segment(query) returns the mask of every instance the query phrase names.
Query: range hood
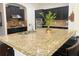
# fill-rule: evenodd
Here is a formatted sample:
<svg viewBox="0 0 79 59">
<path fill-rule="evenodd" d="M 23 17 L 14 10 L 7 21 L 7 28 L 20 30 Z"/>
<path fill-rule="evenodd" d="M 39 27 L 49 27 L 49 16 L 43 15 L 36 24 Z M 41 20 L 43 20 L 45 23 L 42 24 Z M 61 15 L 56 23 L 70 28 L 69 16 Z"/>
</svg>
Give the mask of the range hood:
<svg viewBox="0 0 79 59">
<path fill-rule="evenodd" d="M 12 18 L 23 18 L 18 14 L 16 15 L 12 15 Z"/>
</svg>

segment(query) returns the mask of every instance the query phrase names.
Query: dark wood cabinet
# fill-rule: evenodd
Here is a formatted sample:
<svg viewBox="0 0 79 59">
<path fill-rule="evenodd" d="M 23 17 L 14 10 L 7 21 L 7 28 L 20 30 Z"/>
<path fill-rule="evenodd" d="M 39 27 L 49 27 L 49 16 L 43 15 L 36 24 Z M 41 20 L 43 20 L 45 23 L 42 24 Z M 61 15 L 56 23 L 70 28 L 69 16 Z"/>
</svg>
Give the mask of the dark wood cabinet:
<svg viewBox="0 0 79 59">
<path fill-rule="evenodd" d="M 8 21 L 11 17 L 12 19 L 12 15 L 20 15 L 21 16 L 21 20 L 24 20 L 24 9 L 19 9 L 21 8 L 17 6 L 13 6 L 11 5 L 7 7 L 6 8 L 6 13 L 7 19 Z"/>
<path fill-rule="evenodd" d="M 22 32 L 22 31 L 26 31 L 27 30 L 27 26 L 24 27 L 22 27 L 20 23 L 22 23 L 23 25 L 26 25 L 26 22 L 25 22 L 25 14 L 24 14 L 24 8 L 22 8 L 21 6 L 16 6 L 16 5 L 9 5 L 6 8 L 7 23 L 8 23 L 8 26 L 6 26 L 11 28 L 7 28 L 7 32 L 8 32 L 8 34 L 16 33 L 16 32 Z M 12 27 L 11 25 L 13 24 L 18 24 Z M 10 21 L 12 21 L 10 22 Z M 12 23 L 11 22 L 12 22 Z"/>
<path fill-rule="evenodd" d="M 45 23 L 44 19 L 40 14 L 42 11 L 44 14 L 45 15 L 49 12 L 47 11 L 51 11 L 51 12 L 56 14 L 56 16 L 55 20 L 57 21 L 61 20 L 59 21 L 63 20 L 64 22 L 67 21 L 68 21 L 68 18 L 69 6 L 62 6 L 64 7 L 59 7 L 46 9 L 35 10 L 35 17 L 36 21 L 41 20 L 42 18 L 43 23 L 40 25 L 45 25 Z M 61 27 L 57 26 L 51 26 L 51 28 L 57 28 L 64 29 L 68 29 L 68 27 L 63 27 L 59 26 Z M 36 25 L 37 27 L 37 22 Z M 41 26 L 44 27 L 46 26 Z M 63 24 L 62 26 L 64 26 Z M 60 23 L 59 22 L 59 24 L 60 24 Z M 64 24 L 65 24 L 66 23 L 64 23 Z"/>
<path fill-rule="evenodd" d="M 20 14 L 21 18 L 20 20 L 24 20 L 25 16 L 24 15 L 24 10 L 22 9 L 20 9 L 19 16 Z"/>
<path fill-rule="evenodd" d="M 13 28 L 7 29 L 9 35 L 10 34 L 20 32 L 27 31 L 27 27 L 16 27 L 18 28 Z"/>
<path fill-rule="evenodd" d="M 68 48 L 76 44 L 77 42 L 77 38 L 75 37 L 71 37 L 68 41 L 61 46 L 52 56 L 69 56 L 67 51 L 67 47 Z M 72 55 L 75 56 L 73 54 L 69 55 L 72 56 Z M 75 49 L 75 46 L 74 47 Z M 73 48 L 72 47 L 72 49 L 73 49 Z M 75 51 L 75 50 L 74 49 L 74 51 Z"/>
<path fill-rule="evenodd" d="M 19 7 L 13 6 L 8 6 L 9 10 L 11 11 L 11 15 L 17 15 L 19 12 Z"/>
<path fill-rule="evenodd" d="M 11 8 L 6 7 L 6 15 L 7 21 L 10 17 L 11 19 L 11 13 L 9 12 L 11 12 L 10 9 Z"/>
<path fill-rule="evenodd" d="M 39 13 L 43 12 L 45 16 L 48 12 L 48 11 L 52 11 L 51 12 L 56 14 L 56 19 L 54 20 L 68 20 L 68 12 L 69 6 L 63 6 L 65 7 L 60 7 L 47 9 L 42 10 L 44 9 L 38 10 L 36 10 L 35 13 L 35 18 L 42 18 L 40 14 Z"/>
<path fill-rule="evenodd" d="M 14 56 L 14 52 L 13 48 L 3 43 L 1 44 L 0 45 L 0 56 Z"/>
<path fill-rule="evenodd" d="M 15 15 L 19 14 L 20 10 L 19 12 L 19 7 L 13 6 L 10 6 L 6 7 L 6 8 L 7 20 L 13 16 L 11 15 Z"/>
<path fill-rule="evenodd" d="M 41 18 L 43 17 L 39 14 L 43 12 L 46 12 L 42 9 L 38 10 L 35 10 L 35 18 Z"/>
</svg>

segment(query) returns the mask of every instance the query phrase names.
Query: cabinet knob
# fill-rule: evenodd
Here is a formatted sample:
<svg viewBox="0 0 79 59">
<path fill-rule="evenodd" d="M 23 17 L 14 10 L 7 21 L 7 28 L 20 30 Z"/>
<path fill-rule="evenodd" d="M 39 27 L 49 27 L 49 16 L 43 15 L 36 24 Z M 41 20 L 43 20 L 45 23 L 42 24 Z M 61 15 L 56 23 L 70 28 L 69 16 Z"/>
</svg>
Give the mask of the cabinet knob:
<svg viewBox="0 0 79 59">
<path fill-rule="evenodd" d="M 9 50 L 11 48 L 6 48 Z"/>
</svg>

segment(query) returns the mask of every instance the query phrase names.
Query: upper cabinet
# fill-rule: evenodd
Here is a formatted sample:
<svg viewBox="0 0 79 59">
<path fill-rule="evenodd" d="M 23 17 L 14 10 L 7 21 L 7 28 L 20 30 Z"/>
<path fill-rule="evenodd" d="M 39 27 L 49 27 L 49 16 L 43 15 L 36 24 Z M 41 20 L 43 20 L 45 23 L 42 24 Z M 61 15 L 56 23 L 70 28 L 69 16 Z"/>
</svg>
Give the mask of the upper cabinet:
<svg viewBox="0 0 79 59">
<path fill-rule="evenodd" d="M 38 10 L 35 10 L 35 18 L 42 18 L 42 15 L 41 17 L 40 13 L 45 11 L 42 9 Z"/>
<path fill-rule="evenodd" d="M 56 20 L 68 20 L 68 14 L 69 6 L 63 6 L 65 7 L 60 7 L 47 9 L 43 10 L 44 9 L 38 10 L 36 10 L 35 13 L 35 18 L 42 18 L 40 14 L 38 13 L 43 12 L 45 13 L 43 14 L 47 14 L 49 10 L 50 12 L 51 10 L 51 12 L 56 14 Z"/>
<path fill-rule="evenodd" d="M 13 6 L 11 5 L 7 7 L 6 8 L 7 19 L 8 21 L 11 17 L 12 19 L 12 16 L 16 16 L 19 15 L 21 20 L 24 20 L 24 9 L 19 9 L 21 8 L 17 6 Z"/>
<path fill-rule="evenodd" d="M 0 12 L 0 26 L 2 26 L 2 12 Z"/>
</svg>

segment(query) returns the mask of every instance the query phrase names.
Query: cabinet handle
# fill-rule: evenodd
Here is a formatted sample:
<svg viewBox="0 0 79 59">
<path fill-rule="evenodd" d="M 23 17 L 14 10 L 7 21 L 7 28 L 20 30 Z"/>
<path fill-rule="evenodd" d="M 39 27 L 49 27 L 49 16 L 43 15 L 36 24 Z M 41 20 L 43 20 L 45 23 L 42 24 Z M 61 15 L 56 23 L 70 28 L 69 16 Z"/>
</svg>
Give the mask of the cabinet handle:
<svg viewBox="0 0 79 59">
<path fill-rule="evenodd" d="M 11 48 L 6 48 L 9 50 Z"/>
</svg>

